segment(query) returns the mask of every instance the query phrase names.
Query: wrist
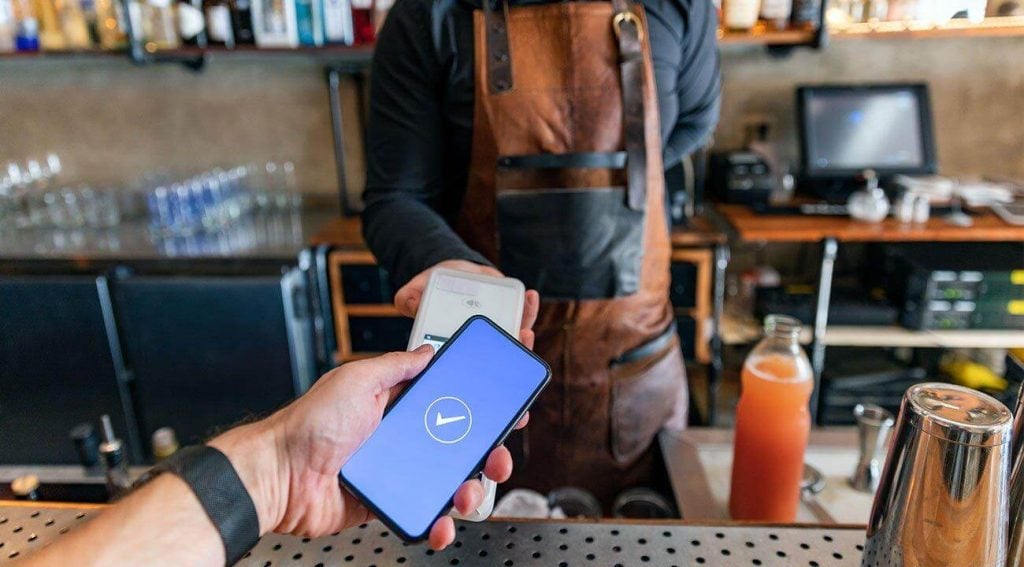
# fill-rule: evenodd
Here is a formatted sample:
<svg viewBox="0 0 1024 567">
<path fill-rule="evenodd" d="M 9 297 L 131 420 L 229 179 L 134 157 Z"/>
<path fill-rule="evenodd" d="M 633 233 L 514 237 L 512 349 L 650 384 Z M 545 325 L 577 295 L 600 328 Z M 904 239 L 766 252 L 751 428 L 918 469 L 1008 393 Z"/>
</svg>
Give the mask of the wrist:
<svg viewBox="0 0 1024 567">
<path fill-rule="evenodd" d="M 287 462 L 283 455 L 283 446 L 270 419 L 237 427 L 211 440 L 208 445 L 222 452 L 231 462 L 254 504 L 259 521 L 259 530 L 261 536 L 275 529 L 283 518 L 287 501 L 288 481 Z"/>
</svg>

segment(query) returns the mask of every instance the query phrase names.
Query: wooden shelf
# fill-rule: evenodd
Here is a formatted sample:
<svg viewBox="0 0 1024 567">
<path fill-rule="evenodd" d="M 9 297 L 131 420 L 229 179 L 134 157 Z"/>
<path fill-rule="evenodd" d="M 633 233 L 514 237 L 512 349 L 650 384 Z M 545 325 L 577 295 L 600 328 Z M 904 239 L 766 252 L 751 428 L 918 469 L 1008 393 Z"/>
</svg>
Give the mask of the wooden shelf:
<svg viewBox="0 0 1024 567">
<path fill-rule="evenodd" d="M 963 19 L 954 19 L 940 26 L 931 23 L 913 22 L 874 22 L 849 24 L 841 27 L 830 26 L 829 37 L 841 40 L 849 39 L 975 37 L 995 37 L 1024 36 L 1024 16 L 990 17 L 977 24 Z M 190 47 L 155 52 L 151 54 L 155 59 L 182 59 L 202 56 L 279 56 L 308 57 L 366 64 L 372 59 L 373 45 L 350 46 L 332 45 L 317 47 L 279 48 L 262 48 L 250 45 L 245 45 L 230 49 L 222 47 L 194 48 Z M 719 45 L 747 45 L 790 46 L 811 45 L 816 33 L 811 30 L 769 30 L 762 23 L 748 32 L 738 32 L 718 29 Z M 94 49 L 50 51 L 0 53 L 0 60 L 21 60 L 128 57 L 127 49 L 105 50 Z"/>
<path fill-rule="evenodd" d="M 973 218 L 973 227 L 960 227 L 951 225 L 940 217 L 933 217 L 923 226 L 906 226 L 891 217 L 879 223 L 866 223 L 843 217 L 828 217 L 793 215 L 759 215 L 745 205 L 716 205 L 716 209 L 735 230 L 740 239 L 749 242 L 818 242 L 827 237 L 832 237 L 844 242 L 908 242 L 912 241 L 935 242 L 1018 242 L 1024 240 L 1024 227 L 1011 226 L 989 211 L 980 209 Z"/>
<path fill-rule="evenodd" d="M 755 28 L 748 32 L 735 32 L 718 29 L 719 45 L 808 45 L 814 40 L 815 32 L 810 30 L 770 30 L 759 28 Z"/>
<path fill-rule="evenodd" d="M 931 23 L 915 22 L 884 22 L 856 23 L 840 28 L 830 27 L 830 37 L 837 39 L 920 38 L 965 37 L 1000 37 L 1024 35 L 1024 16 L 1016 17 L 994 17 L 988 18 L 977 24 L 965 19 L 954 19 L 940 26 Z"/>
<path fill-rule="evenodd" d="M 824 343 L 828 346 L 850 346 L 861 347 L 872 346 L 895 347 L 946 348 L 1017 348 L 1024 347 L 1024 330 L 952 330 L 948 331 L 928 330 L 914 330 L 896 326 L 852 326 L 830 325 L 827 330 Z M 740 321 L 728 315 L 724 315 L 721 326 L 721 337 L 724 343 L 733 345 L 752 344 L 761 338 L 760 326 L 754 321 Z M 801 343 L 810 344 L 812 330 L 811 326 L 805 326 L 801 336 Z"/>
<path fill-rule="evenodd" d="M 347 312 L 350 317 L 400 317 L 401 315 L 394 305 L 386 304 L 346 304 L 346 308 Z"/>
<path fill-rule="evenodd" d="M 72 50 L 50 51 L 24 52 L 6 52 L 0 53 L 0 60 L 24 61 L 46 59 L 97 58 L 128 58 L 126 50 L 104 50 L 94 49 L 92 50 Z"/>
<path fill-rule="evenodd" d="M 215 57 L 244 57 L 285 56 L 337 60 L 367 64 L 372 59 L 373 45 L 353 46 L 332 45 L 320 47 L 276 48 L 262 48 L 250 45 L 243 45 L 231 49 L 215 46 L 204 48 L 191 47 L 169 50 L 158 50 L 147 54 L 155 60 L 174 60 L 196 58 L 205 55 Z M 0 60 L 26 60 L 76 58 L 104 58 L 117 57 L 128 58 L 128 53 L 126 49 L 112 50 L 94 50 L 20 52 L 0 53 Z"/>
<path fill-rule="evenodd" d="M 335 362 L 336 364 L 340 364 L 373 358 L 385 354 L 380 352 L 368 352 L 352 353 L 348 355 L 343 355 L 340 353 L 336 352 L 334 356 Z"/>
</svg>

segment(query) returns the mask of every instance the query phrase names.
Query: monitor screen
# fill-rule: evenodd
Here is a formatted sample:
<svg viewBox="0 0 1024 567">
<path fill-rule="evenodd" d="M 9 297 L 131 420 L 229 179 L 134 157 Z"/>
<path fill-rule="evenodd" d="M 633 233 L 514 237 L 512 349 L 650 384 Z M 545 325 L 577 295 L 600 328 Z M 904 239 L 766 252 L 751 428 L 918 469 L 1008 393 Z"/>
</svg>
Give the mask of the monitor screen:
<svg viewBox="0 0 1024 567">
<path fill-rule="evenodd" d="M 811 176 L 842 175 L 872 168 L 881 174 L 916 173 L 930 173 L 934 171 L 934 153 L 926 88 L 922 85 L 881 85 L 861 87 L 803 87 L 799 93 L 804 172 Z"/>
</svg>

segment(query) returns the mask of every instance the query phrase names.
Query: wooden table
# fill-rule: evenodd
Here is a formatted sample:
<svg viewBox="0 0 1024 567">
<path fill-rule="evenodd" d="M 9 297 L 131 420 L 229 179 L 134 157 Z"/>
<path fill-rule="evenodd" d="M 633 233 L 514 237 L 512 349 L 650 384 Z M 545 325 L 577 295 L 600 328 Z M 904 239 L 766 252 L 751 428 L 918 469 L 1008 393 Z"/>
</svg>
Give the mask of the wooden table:
<svg viewBox="0 0 1024 567">
<path fill-rule="evenodd" d="M 972 218 L 972 227 L 953 226 L 941 218 L 933 218 L 923 225 L 910 227 L 890 218 L 878 223 L 865 223 L 848 218 L 798 215 L 760 215 L 744 205 L 718 205 L 715 210 L 732 228 L 739 240 L 750 242 L 819 242 L 823 251 L 817 290 L 817 300 L 811 341 L 811 357 L 817 386 L 819 386 L 824 365 L 828 328 L 828 315 L 834 265 L 839 242 L 1024 242 L 1024 227 L 1010 225 L 988 210 L 979 211 Z M 867 337 L 862 329 L 843 328 L 840 333 L 833 333 L 833 344 L 863 345 L 866 341 L 876 345 L 914 344 L 919 346 L 938 345 L 971 347 L 996 341 L 991 346 L 1024 346 L 1024 332 L 971 330 L 961 331 L 916 331 L 899 328 L 887 329 L 891 332 L 872 332 Z M 811 400 L 811 414 L 817 416 L 817 403 L 821 388 L 816 387 Z"/>
<path fill-rule="evenodd" d="M 717 205 L 716 210 L 731 226 L 741 240 L 751 242 L 820 242 L 829 237 L 844 242 L 899 242 L 903 241 L 952 242 L 1024 242 L 1024 226 L 1009 225 L 988 210 L 973 217 L 974 225 L 970 227 L 959 227 L 951 225 L 941 218 L 932 218 L 923 226 L 908 226 L 889 218 L 880 223 L 866 223 L 847 218 L 791 215 L 760 215 L 744 205 Z"/>
</svg>

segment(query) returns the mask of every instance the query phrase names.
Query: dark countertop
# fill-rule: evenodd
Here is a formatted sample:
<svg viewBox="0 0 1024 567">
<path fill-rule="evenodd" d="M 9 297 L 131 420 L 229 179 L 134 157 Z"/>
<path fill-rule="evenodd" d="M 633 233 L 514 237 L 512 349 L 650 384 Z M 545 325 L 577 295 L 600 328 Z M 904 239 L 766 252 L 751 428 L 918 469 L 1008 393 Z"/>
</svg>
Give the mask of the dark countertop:
<svg viewBox="0 0 1024 567">
<path fill-rule="evenodd" d="M 34 263 L 49 261 L 67 261 L 79 263 L 122 261 L 239 260 L 269 260 L 294 262 L 299 253 L 328 222 L 338 217 L 338 212 L 328 209 L 307 209 L 298 213 L 256 214 L 241 220 L 222 232 L 184 236 L 164 237 L 152 233 L 144 220 L 128 221 L 110 229 L 0 229 L 0 261 L 26 261 Z"/>
</svg>

